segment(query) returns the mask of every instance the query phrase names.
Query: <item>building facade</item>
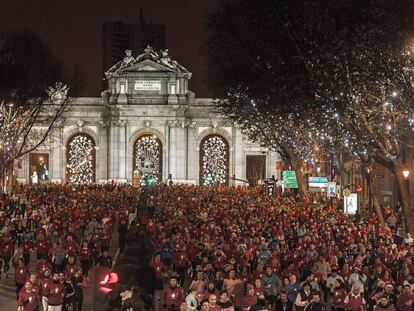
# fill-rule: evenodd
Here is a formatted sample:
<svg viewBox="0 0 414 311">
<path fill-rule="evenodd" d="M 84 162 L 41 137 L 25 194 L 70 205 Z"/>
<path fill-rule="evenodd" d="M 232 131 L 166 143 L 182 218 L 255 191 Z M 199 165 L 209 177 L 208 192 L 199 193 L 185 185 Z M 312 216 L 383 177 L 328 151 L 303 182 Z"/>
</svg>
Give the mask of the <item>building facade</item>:
<svg viewBox="0 0 414 311">
<path fill-rule="evenodd" d="M 194 93 L 189 90 L 190 72 L 170 57 L 167 50 L 158 52 L 149 47 L 135 58 L 130 51 L 126 51 L 125 57 L 106 72 L 108 87 L 99 98 L 77 98 L 75 102 L 62 121 L 57 124 L 47 142 L 33 153 L 26 156 L 18 173 L 18 181 L 23 183 L 50 182 L 62 183 L 66 182 L 81 183 L 132 182 L 133 177 L 149 178 L 159 181 L 171 180 L 178 183 L 205 184 L 240 184 L 248 180 L 252 183 L 258 180 L 276 174 L 276 156 L 259 145 L 247 141 L 237 127 L 215 111 L 213 100 L 196 98 Z"/>
</svg>

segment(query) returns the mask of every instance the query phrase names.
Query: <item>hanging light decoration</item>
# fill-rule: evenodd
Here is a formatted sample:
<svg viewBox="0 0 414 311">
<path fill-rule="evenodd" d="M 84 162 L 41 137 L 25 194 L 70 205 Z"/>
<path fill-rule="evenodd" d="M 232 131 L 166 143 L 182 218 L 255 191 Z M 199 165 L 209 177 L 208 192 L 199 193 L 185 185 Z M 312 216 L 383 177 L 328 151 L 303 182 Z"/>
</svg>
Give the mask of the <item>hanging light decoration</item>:
<svg viewBox="0 0 414 311">
<path fill-rule="evenodd" d="M 151 180 L 152 183 L 158 182 L 161 175 L 161 157 L 162 147 L 161 143 L 158 138 L 154 135 L 147 134 L 138 138 L 135 144 L 134 150 L 135 156 L 135 168 L 143 178 L 143 180 Z"/>
<path fill-rule="evenodd" d="M 220 136 L 216 135 L 210 135 L 203 140 L 201 146 L 201 184 L 207 185 L 227 184 L 228 166 L 228 145 L 224 138 Z"/>
<path fill-rule="evenodd" d="M 94 182 L 95 174 L 94 162 L 94 158 L 95 144 L 93 140 L 89 135 L 82 134 L 78 134 L 73 136 L 68 143 L 68 158 L 67 171 L 69 178 L 70 183 L 79 184 Z"/>
</svg>

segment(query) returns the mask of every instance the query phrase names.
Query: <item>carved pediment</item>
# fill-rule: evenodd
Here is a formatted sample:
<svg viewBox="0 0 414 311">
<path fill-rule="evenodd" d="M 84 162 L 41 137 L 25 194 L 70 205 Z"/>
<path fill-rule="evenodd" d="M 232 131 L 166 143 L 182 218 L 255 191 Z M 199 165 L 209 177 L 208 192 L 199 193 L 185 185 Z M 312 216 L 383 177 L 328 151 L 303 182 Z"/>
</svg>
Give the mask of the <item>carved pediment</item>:
<svg viewBox="0 0 414 311">
<path fill-rule="evenodd" d="M 126 54 L 123 60 L 119 62 L 113 66 L 105 73 L 107 77 L 115 74 L 119 74 L 125 72 L 138 72 L 149 71 L 172 72 L 182 75 L 184 75 L 190 78 L 191 74 L 188 70 L 170 57 L 167 50 L 161 50 L 158 52 L 154 51 L 151 47 L 148 46 L 143 53 L 134 58 L 131 54 L 131 50 L 126 50 Z"/>
<path fill-rule="evenodd" d="M 127 72 L 141 72 L 148 71 L 155 72 L 153 71 L 164 72 L 174 72 L 174 70 L 163 65 L 148 59 L 137 63 L 135 63 L 124 68 L 118 70 L 118 73 Z"/>
<path fill-rule="evenodd" d="M 153 66 L 147 65 L 146 65 L 142 67 L 137 70 L 144 71 L 155 71 L 158 69 Z"/>
</svg>

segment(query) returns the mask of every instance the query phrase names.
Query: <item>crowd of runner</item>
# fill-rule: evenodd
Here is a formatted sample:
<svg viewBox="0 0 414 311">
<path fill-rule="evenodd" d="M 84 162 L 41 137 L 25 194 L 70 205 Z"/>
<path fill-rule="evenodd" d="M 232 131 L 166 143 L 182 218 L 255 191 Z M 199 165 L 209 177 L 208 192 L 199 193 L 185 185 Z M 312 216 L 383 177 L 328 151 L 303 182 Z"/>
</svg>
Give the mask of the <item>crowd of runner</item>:
<svg viewBox="0 0 414 311">
<path fill-rule="evenodd" d="M 135 210 L 136 190 L 129 187 L 111 185 L 101 186 L 69 186 L 49 185 L 51 186 L 22 186 L 17 189 L 17 194 L 10 196 L 4 194 L 0 195 L 0 278 L 15 278 L 18 310 L 68 310 L 81 311 L 83 302 L 83 290 L 88 284 L 88 273 L 96 265 L 112 267 L 112 260 L 108 253 L 115 221 L 125 222 L 126 215 Z M 9 268 L 13 265 L 13 275 L 9 273 Z"/>
<path fill-rule="evenodd" d="M 149 221 L 147 227 L 153 236 L 159 251 L 151 263 L 157 274 L 159 291 L 164 283 L 163 279 L 170 276 L 170 284 L 162 291 L 161 302 L 164 307 L 170 310 L 186 309 L 191 310 L 263 310 L 271 308 L 277 310 L 322 310 L 327 306 L 333 310 L 397 310 L 407 311 L 413 309 L 414 269 L 413 265 L 414 253 L 413 240 L 409 235 L 397 244 L 395 236 L 388 227 L 381 226 L 374 214 L 368 219 L 349 216 L 322 203 L 312 204 L 307 200 L 299 200 L 289 196 L 267 197 L 260 188 L 199 187 L 185 185 L 158 189 L 147 203 L 157 205 L 155 218 Z M 192 279 L 186 283 L 189 274 Z"/>
<path fill-rule="evenodd" d="M 374 214 L 369 218 L 351 217 L 323 203 L 313 203 L 288 196 L 269 197 L 259 188 L 229 187 L 202 187 L 185 185 L 153 187 L 149 196 L 141 199 L 137 190 L 129 186 L 51 186 L 21 187 L 19 199 L 3 195 L 0 200 L 0 248 L 2 260 L 2 278 L 8 277 L 9 265 L 14 265 L 17 299 L 21 310 L 35 310 L 39 304 L 51 310 L 69 309 L 82 310 L 82 290 L 88 277 L 88 271 L 96 264 L 110 267 L 112 263 L 108 250 L 115 222 L 125 223 L 141 202 L 154 213 L 140 214 L 138 221 L 152 236 L 156 251 L 150 264 L 156 276 L 156 309 L 191 311 L 198 310 L 208 311 L 259 310 L 324 310 L 327 306 L 333 310 L 391 310 L 411 311 L 413 307 L 414 274 L 414 253 L 413 240 L 409 235 L 397 243 L 394 235 L 388 227 L 381 226 Z"/>
</svg>

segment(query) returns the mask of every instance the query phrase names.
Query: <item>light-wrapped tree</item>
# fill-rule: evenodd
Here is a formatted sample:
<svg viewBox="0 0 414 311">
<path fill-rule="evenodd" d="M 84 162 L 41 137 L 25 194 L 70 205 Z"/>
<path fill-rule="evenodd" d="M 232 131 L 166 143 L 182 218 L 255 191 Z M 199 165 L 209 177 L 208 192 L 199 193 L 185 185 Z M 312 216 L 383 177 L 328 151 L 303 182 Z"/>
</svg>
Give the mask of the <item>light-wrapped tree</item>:
<svg viewBox="0 0 414 311">
<path fill-rule="evenodd" d="M 76 94 L 80 87 L 82 78 L 77 69 L 69 73 L 53 56 L 46 44 L 35 34 L 25 31 L 20 33 L 8 33 L 0 36 L 0 176 L 4 183 L 4 178 L 8 175 L 12 177 L 13 166 L 15 160 L 32 151 L 45 142 L 57 122 L 68 109 L 73 99 L 72 95 Z M 8 178 L 11 184 L 12 178 Z"/>
</svg>

